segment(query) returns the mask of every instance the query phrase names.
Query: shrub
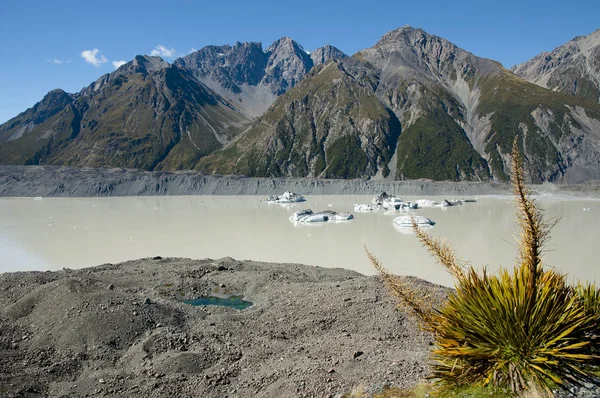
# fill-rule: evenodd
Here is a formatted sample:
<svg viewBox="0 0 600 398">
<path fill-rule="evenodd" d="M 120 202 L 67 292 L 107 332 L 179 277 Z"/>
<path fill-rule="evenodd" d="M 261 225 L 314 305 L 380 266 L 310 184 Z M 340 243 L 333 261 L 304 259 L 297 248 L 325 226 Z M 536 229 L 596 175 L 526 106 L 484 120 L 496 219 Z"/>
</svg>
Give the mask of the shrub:
<svg viewBox="0 0 600 398">
<path fill-rule="evenodd" d="M 459 260 L 449 243 L 430 237 L 413 222 L 413 229 L 420 240 L 446 270 L 455 278 L 455 289 L 441 308 L 433 308 L 428 300 L 405 282 L 391 274 L 367 251 L 372 264 L 380 273 L 384 282 L 403 308 L 417 317 L 422 328 L 433 333 L 436 342 L 432 355 L 432 376 L 441 390 L 445 390 L 475 386 L 507 389 L 516 395 L 535 390 L 546 396 L 552 396 L 551 388 L 557 385 L 563 387 L 598 381 L 594 374 L 597 368 L 598 350 L 597 334 L 600 311 L 600 292 L 594 285 L 569 286 L 564 275 L 553 269 L 544 269 L 542 259 L 542 251 L 552 225 L 545 222 L 541 212 L 524 186 L 522 162 L 515 139 L 512 152 L 513 184 L 519 224 L 521 232 L 518 242 L 519 260 L 512 273 L 503 268 L 496 274 L 490 274 L 485 269 L 478 271 Z"/>
</svg>

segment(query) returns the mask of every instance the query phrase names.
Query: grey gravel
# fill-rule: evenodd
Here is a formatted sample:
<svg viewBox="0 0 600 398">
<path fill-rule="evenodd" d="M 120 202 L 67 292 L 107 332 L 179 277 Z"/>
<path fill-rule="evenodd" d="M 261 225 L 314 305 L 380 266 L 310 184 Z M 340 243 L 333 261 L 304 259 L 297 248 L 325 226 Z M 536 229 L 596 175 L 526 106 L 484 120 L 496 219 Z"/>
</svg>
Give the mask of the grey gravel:
<svg viewBox="0 0 600 398">
<path fill-rule="evenodd" d="M 392 192 L 398 195 L 448 195 L 452 196 L 475 195 L 510 195 L 512 191 L 508 184 L 488 182 L 442 182 L 427 180 L 390 181 L 386 180 L 345 180 L 302 178 L 249 178 L 233 176 L 220 176 L 204 175 L 191 171 L 169 172 L 151 172 L 127 169 L 80 168 L 56 166 L 0 166 L 0 197 L 74 197 L 184 195 L 270 195 L 290 191 L 306 195 L 374 195 L 383 192 Z M 530 186 L 534 193 L 545 194 L 593 197 L 600 198 L 600 183 L 595 183 L 572 185 L 559 185 L 548 183 Z"/>
<path fill-rule="evenodd" d="M 336 396 L 360 385 L 367 387 L 389 385 L 410 386 L 427 374 L 427 354 L 432 341 L 398 310 L 378 279 L 347 270 L 322 268 L 292 264 L 270 264 L 224 258 L 219 260 L 161 259 L 148 258 L 114 265 L 107 264 L 91 268 L 56 272 L 25 272 L 0 274 L 0 397 L 79 397 L 102 396 L 127 397 L 317 397 Z M 210 295 L 240 295 L 255 304 L 243 311 L 221 307 L 192 307 L 181 300 Z M 417 280 L 417 284 L 441 301 L 448 289 Z"/>
</svg>

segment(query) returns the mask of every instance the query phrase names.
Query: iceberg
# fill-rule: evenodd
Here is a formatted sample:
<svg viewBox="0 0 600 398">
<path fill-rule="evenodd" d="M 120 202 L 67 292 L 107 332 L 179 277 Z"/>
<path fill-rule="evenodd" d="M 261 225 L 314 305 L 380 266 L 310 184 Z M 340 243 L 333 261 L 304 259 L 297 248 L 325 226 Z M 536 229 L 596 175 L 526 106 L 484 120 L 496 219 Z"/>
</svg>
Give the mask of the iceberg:
<svg viewBox="0 0 600 398">
<path fill-rule="evenodd" d="M 378 206 L 386 210 L 408 210 L 415 209 L 418 207 L 417 203 L 411 202 L 405 202 L 400 198 L 394 195 L 386 194 L 388 193 L 384 192 L 382 194 L 376 197 L 372 201 L 374 206 Z"/>
<path fill-rule="evenodd" d="M 428 218 L 423 216 L 400 216 L 393 219 L 393 223 L 396 228 L 407 229 L 405 228 L 412 229 L 412 221 L 413 219 L 418 226 L 422 228 L 430 228 L 434 226 L 435 222 Z"/>
<path fill-rule="evenodd" d="M 333 211 L 328 210 L 317 214 L 322 214 L 327 216 L 330 221 L 347 221 L 352 219 L 355 217 L 350 213 L 346 212 L 338 213 Z"/>
<path fill-rule="evenodd" d="M 411 210 L 416 209 L 418 208 L 418 204 L 414 202 L 410 201 L 408 202 L 401 202 L 400 205 L 399 210 Z"/>
<path fill-rule="evenodd" d="M 421 199 L 415 201 L 419 208 L 431 208 L 435 207 L 439 208 L 443 208 L 461 205 L 466 201 L 461 199 L 447 200 L 445 199 L 440 202 L 435 201 L 426 199 Z M 471 202 L 471 200 L 467 201 Z"/>
<path fill-rule="evenodd" d="M 434 207 L 434 205 L 439 202 L 437 202 L 430 200 L 424 199 L 415 200 L 419 208 L 427 208 Z"/>
<path fill-rule="evenodd" d="M 321 212 L 314 213 L 311 209 L 304 209 L 306 210 L 295 211 L 290 218 L 291 221 L 301 223 L 311 223 L 333 221 L 345 221 L 353 219 L 355 217 L 350 213 L 339 213 L 329 210 Z"/>
<path fill-rule="evenodd" d="M 270 203 L 278 203 L 282 204 L 291 203 L 302 202 L 306 200 L 304 197 L 298 194 L 289 191 L 285 191 L 281 196 L 275 195 L 270 196 L 267 198 L 267 202 Z"/>
<path fill-rule="evenodd" d="M 399 198 L 394 195 L 386 194 L 388 193 L 384 192 L 382 194 L 374 198 L 373 197 L 372 203 L 375 205 L 382 205 L 385 203 L 390 203 L 401 202 L 402 200 L 403 199 Z"/>
<path fill-rule="evenodd" d="M 357 204 L 354 204 L 354 211 L 364 213 L 371 212 L 375 212 L 379 211 L 384 210 L 382 206 L 380 205 Z"/>
</svg>

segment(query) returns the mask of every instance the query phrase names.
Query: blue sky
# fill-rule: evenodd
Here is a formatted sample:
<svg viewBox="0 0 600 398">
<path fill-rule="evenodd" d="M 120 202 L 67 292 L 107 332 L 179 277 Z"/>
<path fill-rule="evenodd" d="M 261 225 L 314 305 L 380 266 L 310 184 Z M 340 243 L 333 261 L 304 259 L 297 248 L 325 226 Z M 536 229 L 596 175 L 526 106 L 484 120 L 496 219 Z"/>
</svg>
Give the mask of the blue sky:
<svg viewBox="0 0 600 398">
<path fill-rule="evenodd" d="M 265 1 L 211 0 L 134 1 L 122 0 L 85 1 L 77 0 L 1 0 L 0 5 L 0 46 L 3 56 L 0 62 L 0 124 L 35 104 L 51 89 L 59 88 L 75 93 L 102 75 L 114 70 L 113 61 L 129 61 L 137 54 L 149 54 L 161 44 L 164 48 L 160 51 L 168 61 L 209 44 L 232 44 L 238 41 L 260 41 L 265 48 L 282 36 L 291 36 L 309 51 L 326 44 L 331 44 L 350 54 L 374 44 L 387 31 L 406 25 L 422 28 L 430 33 L 444 37 L 474 54 L 500 61 L 507 67 L 525 61 L 543 51 L 549 51 L 576 36 L 588 34 L 600 27 L 600 0 L 545 1 L 531 0 L 478 1 L 464 0 L 394 1 L 310 0 L 290 2 L 270 0 Z"/>
</svg>

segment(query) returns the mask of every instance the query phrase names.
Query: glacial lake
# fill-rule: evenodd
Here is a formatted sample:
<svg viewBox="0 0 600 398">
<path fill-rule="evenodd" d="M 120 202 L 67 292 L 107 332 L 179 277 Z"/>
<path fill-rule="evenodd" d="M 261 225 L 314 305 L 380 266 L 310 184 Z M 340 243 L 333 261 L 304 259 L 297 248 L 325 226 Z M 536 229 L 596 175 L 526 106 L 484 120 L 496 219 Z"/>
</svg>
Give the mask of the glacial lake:
<svg viewBox="0 0 600 398">
<path fill-rule="evenodd" d="M 371 203 L 372 196 L 307 196 L 307 201 L 286 206 L 262 202 L 266 197 L 250 196 L 172 196 L 166 197 L 81 198 L 0 198 L 0 272 L 31 270 L 55 270 L 65 268 L 79 268 L 152 256 L 202 258 L 232 257 L 239 260 L 286 262 L 351 269 L 366 274 L 375 274 L 364 252 L 364 245 L 394 273 L 415 276 L 440 284 L 451 285 L 451 277 L 435 263 L 413 234 L 402 234 L 395 229 L 392 221 L 398 214 L 353 212 L 353 203 Z M 444 209 L 432 208 L 418 209 L 413 213 L 431 218 L 437 225 L 428 231 L 434 236 L 445 238 L 454 245 L 460 257 L 468 260 L 474 265 L 494 270 L 500 265 L 512 268 L 517 256 L 514 236 L 518 233 L 512 197 L 475 196 L 477 202 Z M 561 218 L 552 233 L 545 257 L 547 266 L 553 266 L 568 274 L 570 279 L 600 281 L 600 201 L 551 197 L 536 198 L 548 218 Z M 294 211 L 306 208 L 352 212 L 356 219 L 342 223 L 324 223 L 316 225 L 295 225 L 288 218 Z M 440 200 L 444 198 L 430 197 L 404 197 L 403 200 L 426 199 Z"/>
</svg>

